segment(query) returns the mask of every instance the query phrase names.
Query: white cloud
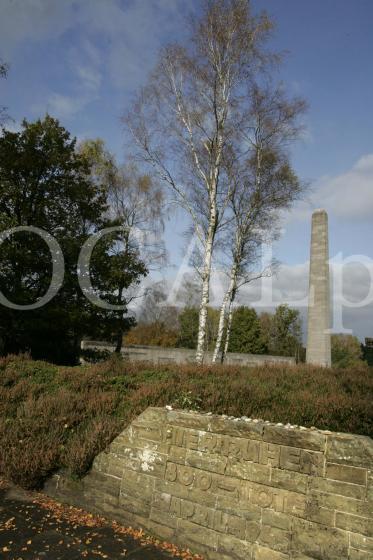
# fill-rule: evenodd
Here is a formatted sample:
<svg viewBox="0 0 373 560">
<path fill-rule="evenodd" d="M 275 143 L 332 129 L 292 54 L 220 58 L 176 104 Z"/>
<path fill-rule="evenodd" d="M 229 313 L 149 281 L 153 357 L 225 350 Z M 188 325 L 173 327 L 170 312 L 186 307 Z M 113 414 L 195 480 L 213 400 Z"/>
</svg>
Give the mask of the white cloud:
<svg viewBox="0 0 373 560">
<path fill-rule="evenodd" d="M 373 154 L 369 154 L 361 157 L 353 167 L 348 171 L 333 178 L 326 178 L 321 180 L 318 191 L 323 195 L 323 204 L 332 211 L 337 216 L 354 219 L 367 218 L 371 218 L 373 211 Z"/>
<path fill-rule="evenodd" d="M 3 0 L 0 24 L 0 50 L 4 57 L 11 59 L 12 50 L 26 41 L 42 42 L 51 39 L 56 40 L 68 31 L 78 30 L 85 56 L 90 52 L 91 58 L 100 58 L 100 51 L 105 51 L 105 64 L 112 83 L 119 87 L 136 87 L 140 80 L 153 64 L 162 38 L 170 36 L 177 28 L 181 35 L 186 28 L 180 17 L 185 8 L 183 0 L 133 0 L 124 2 L 115 0 Z M 81 70 L 90 80 L 89 71 Z M 75 51 L 78 61 L 82 52 Z M 193 3 L 187 9 L 193 12 Z M 100 44 L 100 49 L 95 46 L 96 42 Z"/>
<path fill-rule="evenodd" d="M 12 54 L 17 48 L 24 49 L 32 42 L 49 48 L 49 43 L 64 50 L 60 59 L 61 75 L 58 83 L 48 88 L 48 82 L 40 84 L 37 101 L 31 107 L 38 115 L 56 109 L 56 115 L 62 117 L 73 116 L 99 98 L 104 79 L 106 88 L 113 86 L 126 94 L 130 93 L 142 83 L 153 66 L 160 46 L 164 38 L 171 38 L 176 29 L 181 37 L 186 28 L 181 16 L 185 10 L 185 3 L 181 0 L 85 0 L 4 0 L 1 7 L 0 30 L 0 51 L 6 60 L 12 61 Z M 186 10 L 193 11 L 193 2 Z M 121 106 L 116 113 L 123 111 Z"/>
<path fill-rule="evenodd" d="M 343 328 L 352 329 L 353 333 L 362 340 L 367 336 L 373 336 L 373 300 L 372 296 L 373 276 L 373 260 L 366 258 L 361 259 L 357 256 L 355 261 L 343 266 L 342 273 L 343 291 L 341 295 L 337 293 L 337 283 L 333 283 L 333 276 L 341 272 L 341 267 L 336 264 L 331 264 L 331 293 L 332 311 L 335 306 L 342 305 L 343 315 Z M 308 293 L 309 271 L 309 262 L 297 265 L 284 265 L 280 267 L 277 274 L 271 279 L 260 280 L 248 285 L 242 289 L 239 295 L 238 303 L 244 305 L 252 305 L 259 312 L 273 308 L 282 303 L 287 303 L 293 307 L 300 309 L 304 322 L 304 331 L 306 331 L 307 308 L 305 304 Z M 301 307 L 298 302 L 302 302 Z"/>
<path fill-rule="evenodd" d="M 80 80 L 82 85 L 85 89 L 94 91 L 95 93 L 99 89 L 101 84 L 102 78 L 101 74 L 93 67 L 77 65 L 76 68 L 76 73 Z"/>
<path fill-rule="evenodd" d="M 60 94 L 56 93 L 51 94 L 47 100 L 47 111 L 53 115 L 61 119 L 69 118 L 74 115 L 84 107 L 85 101 L 81 99 Z"/>
<path fill-rule="evenodd" d="M 362 156 L 353 166 L 350 170 L 335 176 L 328 176 L 322 177 L 316 182 L 306 200 L 297 205 L 294 209 L 287 217 L 287 221 L 309 220 L 312 212 L 315 208 L 323 207 L 332 215 L 337 218 L 341 218 L 352 221 L 371 220 L 373 213 L 373 154 L 368 154 Z"/>
<path fill-rule="evenodd" d="M 45 0 L 3 0 L 1 4 L 0 33 L 0 45 L 4 57 L 8 57 L 16 46 L 26 40 L 39 41 L 58 36 L 68 29 L 71 23 L 71 10 L 74 4 L 74 0 L 55 1 Z"/>
</svg>

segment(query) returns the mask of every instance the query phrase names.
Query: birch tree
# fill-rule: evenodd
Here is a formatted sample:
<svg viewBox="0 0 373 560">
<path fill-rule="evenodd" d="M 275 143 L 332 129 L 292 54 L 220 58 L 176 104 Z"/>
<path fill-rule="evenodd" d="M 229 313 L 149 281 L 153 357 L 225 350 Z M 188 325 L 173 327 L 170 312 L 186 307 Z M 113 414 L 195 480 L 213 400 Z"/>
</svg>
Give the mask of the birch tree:
<svg viewBox="0 0 373 560">
<path fill-rule="evenodd" d="M 218 356 L 223 363 L 228 349 L 232 321 L 233 305 L 239 290 L 242 286 L 271 272 L 271 264 L 258 273 L 252 272 L 261 254 L 261 248 L 264 243 L 272 242 L 278 236 L 278 227 L 281 211 L 288 209 L 304 190 L 305 185 L 300 182 L 291 167 L 287 149 L 290 143 L 296 139 L 301 129 L 299 118 L 305 108 L 305 102 L 299 98 L 287 100 L 281 88 L 274 88 L 269 85 L 261 87 L 253 83 L 250 92 L 251 105 L 248 117 L 248 126 L 237 131 L 236 140 L 241 146 L 242 157 L 237 157 L 241 151 L 236 147 L 228 164 L 228 176 L 232 185 L 229 206 L 232 217 L 229 227 L 230 234 L 225 234 L 230 254 L 229 262 L 228 285 L 220 308 L 219 329 L 212 362 L 217 362 Z M 224 333 L 225 341 L 222 349 Z"/>
<path fill-rule="evenodd" d="M 248 0 L 211 0 L 206 2 L 200 19 L 193 22 L 190 42 L 186 47 L 176 44 L 170 45 L 161 52 L 159 62 L 148 83 L 139 93 L 131 109 L 124 118 L 124 122 L 132 133 L 138 156 L 154 168 L 162 180 L 168 187 L 173 199 L 188 212 L 201 247 L 203 262 L 201 273 L 202 283 L 196 361 L 202 363 L 205 337 L 213 250 L 217 233 L 224 219 L 224 213 L 230 197 L 229 186 L 224 166 L 225 154 L 236 128 L 244 125 L 247 114 L 246 85 L 255 73 L 269 62 L 272 57 L 264 54 L 264 46 L 273 25 L 266 15 L 253 16 Z"/>
</svg>

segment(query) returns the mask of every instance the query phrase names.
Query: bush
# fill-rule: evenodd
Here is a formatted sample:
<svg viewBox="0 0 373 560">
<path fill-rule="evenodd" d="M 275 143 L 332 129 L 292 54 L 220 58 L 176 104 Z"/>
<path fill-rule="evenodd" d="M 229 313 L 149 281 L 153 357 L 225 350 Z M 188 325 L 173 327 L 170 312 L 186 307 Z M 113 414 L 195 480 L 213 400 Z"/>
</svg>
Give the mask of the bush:
<svg viewBox="0 0 373 560">
<path fill-rule="evenodd" d="M 156 322 L 150 323 L 141 323 L 132 328 L 124 338 L 125 345 L 145 345 L 167 347 L 173 347 L 177 344 L 178 335 L 177 331 L 171 328 L 168 328 L 164 322 Z"/>
<path fill-rule="evenodd" d="M 0 472 L 8 478 L 27 488 L 39 487 L 50 474 L 62 468 L 79 477 L 88 470 L 94 457 L 139 414 L 148 406 L 164 406 L 170 404 L 188 409 L 195 408 L 220 414 L 261 418 L 267 420 L 373 436 L 373 412 L 371 404 L 373 393 L 373 370 L 363 366 L 344 369 L 281 365 L 250 368 L 227 366 L 181 366 L 132 363 L 112 357 L 106 362 L 78 367 L 58 367 L 42 362 L 34 362 L 24 356 L 0 358 Z"/>
<path fill-rule="evenodd" d="M 102 362 L 108 360 L 111 354 L 111 352 L 110 351 L 105 349 L 101 350 L 92 348 L 82 349 L 80 355 L 83 360 L 88 363 L 97 363 Z"/>
<path fill-rule="evenodd" d="M 333 334 L 331 337 L 331 345 L 332 365 L 341 368 L 353 367 L 362 363 L 363 355 L 361 345 L 357 337 L 349 334 Z"/>
</svg>

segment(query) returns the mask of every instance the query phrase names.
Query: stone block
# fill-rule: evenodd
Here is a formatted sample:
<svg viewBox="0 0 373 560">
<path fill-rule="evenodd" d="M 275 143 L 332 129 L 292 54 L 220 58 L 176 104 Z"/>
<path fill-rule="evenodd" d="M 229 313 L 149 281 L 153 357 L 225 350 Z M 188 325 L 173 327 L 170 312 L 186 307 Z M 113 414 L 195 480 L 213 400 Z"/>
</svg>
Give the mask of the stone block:
<svg viewBox="0 0 373 560">
<path fill-rule="evenodd" d="M 151 521 L 160 525 L 165 526 L 174 530 L 177 529 L 178 518 L 167 512 L 152 507 L 150 511 L 150 519 Z"/>
<path fill-rule="evenodd" d="M 350 536 L 350 546 L 356 549 L 357 549 L 373 553 L 373 539 L 357 533 L 351 533 Z"/>
<path fill-rule="evenodd" d="M 226 457 L 221 457 L 217 455 L 213 455 L 205 453 L 199 451 L 187 450 L 185 458 L 185 464 L 190 466 L 210 472 L 221 474 L 224 474 L 226 470 L 228 458 Z"/>
<path fill-rule="evenodd" d="M 280 467 L 280 462 L 281 446 L 279 445 L 266 442 L 262 442 L 260 448 L 260 458 L 259 462 L 262 464 L 267 465 L 274 467 Z"/>
<path fill-rule="evenodd" d="M 306 493 L 308 488 L 309 480 L 309 476 L 300 473 L 292 472 L 285 470 L 273 468 L 271 471 L 270 485 L 275 487 L 293 491 L 299 493 Z"/>
<path fill-rule="evenodd" d="M 290 531 L 292 526 L 292 517 L 285 514 L 269 510 L 263 509 L 262 517 L 262 521 L 263 525 L 267 525 L 276 528 L 282 529 L 286 531 Z"/>
<path fill-rule="evenodd" d="M 336 512 L 336 527 L 349 531 L 356 533 L 360 533 L 369 537 L 373 537 L 373 518 L 365 518 L 358 516 L 346 513 Z"/>
<path fill-rule="evenodd" d="M 317 494 L 317 498 L 319 505 L 330 509 L 339 510 L 337 511 L 368 517 L 373 517 L 373 503 L 369 501 L 363 500 L 359 500 L 348 498 L 341 496 L 333 494 L 327 494 L 319 492 Z"/>
<path fill-rule="evenodd" d="M 128 495 L 143 500 L 150 505 L 154 491 L 154 478 L 150 476 L 142 474 L 132 471 L 126 471 L 121 481 L 120 490 L 120 494 Z"/>
<path fill-rule="evenodd" d="M 127 512 L 138 515 L 145 518 L 148 518 L 150 513 L 150 505 L 146 501 L 141 499 L 135 498 L 129 494 L 121 493 L 119 496 L 119 507 L 124 509 Z"/>
<path fill-rule="evenodd" d="M 373 470 L 369 470 L 367 474 L 368 474 L 367 487 L 367 500 L 370 500 L 368 501 L 373 502 Z"/>
<path fill-rule="evenodd" d="M 340 560 L 348 558 L 348 534 L 343 531 L 318 524 L 298 519 L 294 519 L 293 526 L 293 531 L 291 547 L 292 551 L 321 560 Z"/>
<path fill-rule="evenodd" d="M 278 528 L 266 525 L 263 525 L 260 532 L 258 539 L 259 544 L 264 546 L 269 547 L 276 551 L 286 553 L 289 551 L 291 539 L 291 532 Z"/>
<path fill-rule="evenodd" d="M 93 471 L 84 478 L 83 482 L 83 486 L 84 492 L 90 490 L 99 492 L 104 493 L 108 496 L 117 497 L 119 496 L 120 487 L 121 483 L 121 479 L 98 472 Z"/>
<path fill-rule="evenodd" d="M 165 425 L 167 416 L 167 410 L 164 408 L 153 407 L 149 407 L 137 417 L 136 422 L 143 422 L 153 424 L 158 424 Z"/>
<path fill-rule="evenodd" d="M 229 476 L 251 481 L 264 484 L 270 484 L 270 478 L 271 470 L 269 466 L 261 465 L 261 464 L 245 462 L 237 460 L 237 461 L 230 459 L 226 467 L 225 473 Z"/>
<path fill-rule="evenodd" d="M 365 498 L 366 490 L 364 486 L 360 486 L 356 484 L 316 477 L 309 477 L 309 489 L 310 493 L 316 492 L 321 492 L 340 495 L 349 498 L 353 498 L 357 500 L 364 500 Z"/>
<path fill-rule="evenodd" d="M 138 418 L 102 453 L 94 460 L 91 471 L 78 483 L 59 473 L 46 485 L 46 490 L 59 499 L 132 526 L 193 550 L 208 560 L 368 560 L 373 555 L 373 486 L 372 463 L 369 458 L 370 440 L 346 434 L 332 434 L 315 430 L 295 429 L 270 424 L 189 412 L 150 408 Z"/>
<path fill-rule="evenodd" d="M 322 476 L 324 467 L 324 456 L 322 453 L 291 447 L 282 447 L 280 457 L 280 468 L 292 471 L 294 471 L 314 476 Z"/>
<path fill-rule="evenodd" d="M 226 557 L 230 559 L 245 560 L 250 560 L 252 557 L 253 545 L 249 542 L 238 539 L 231 536 L 219 535 L 218 538 L 218 553 L 221 554 L 226 555 Z"/>
<path fill-rule="evenodd" d="M 326 478 L 360 485 L 366 486 L 367 482 L 367 470 L 362 468 L 355 467 L 349 466 L 333 463 L 327 463 L 326 468 Z"/>
<path fill-rule="evenodd" d="M 371 469 L 373 462 L 373 440 L 369 437 L 346 434 L 333 434 L 328 436 L 326 457 L 328 462 L 350 465 Z"/>
<path fill-rule="evenodd" d="M 326 508 L 319 504 L 317 497 L 313 496 L 309 496 L 307 499 L 306 507 L 303 515 L 301 516 L 308 520 L 330 526 L 334 527 L 335 514 L 334 510 Z"/>
<path fill-rule="evenodd" d="M 218 546 L 218 541 L 219 535 L 216 531 L 210 530 L 183 519 L 179 519 L 177 528 L 178 538 L 181 541 L 191 548 L 193 547 L 193 544 L 202 545 L 208 549 L 217 550 Z"/>
<path fill-rule="evenodd" d="M 215 506 L 217 510 L 225 512 L 233 515 L 237 515 L 244 518 L 249 521 L 255 521 L 260 522 L 262 515 L 262 508 L 259 506 L 253 504 L 249 501 L 248 496 L 250 494 L 242 492 L 240 501 L 233 499 L 228 496 L 217 496 Z"/>
<path fill-rule="evenodd" d="M 185 465 L 186 461 L 187 449 L 185 448 L 178 447 L 174 445 L 170 445 L 169 447 L 168 456 L 168 460 L 174 463 L 177 463 Z"/>
<path fill-rule="evenodd" d="M 269 548 L 258 545 L 256 545 L 253 550 L 253 560 L 287 560 L 291 557 L 287 554 L 284 554 Z"/>
<path fill-rule="evenodd" d="M 373 560 L 373 553 L 361 550 L 353 549 L 355 548 L 350 548 L 349 553 L 349 560 Z"/>
<path fill-rule="evenodd" d="M 202 492 L 198 489 L 196 489 L 179 484 L 175 481 L 173 482 L 165 480 L 155 479 L 155 490 L 162 493 L 169 494 L 173 496 L 189 500 L 198 503 L 202 503 L 209 507 L 215 507 L 217 501 L 217 497 L 214 493 L 210 492 Z"/>
<path fill-rule="evenodd" d="M 324 451 L 326 439 L 326 436 L 322 433 L 318 431 L 304 430 L 297 428 L 289 428 L 284 426 L 270 425 L 265 425 L 264 429 L 263 440 L 267 442 L 278 444 L 286 446 L 300 448 L 317 451 Z"/>
</svg>

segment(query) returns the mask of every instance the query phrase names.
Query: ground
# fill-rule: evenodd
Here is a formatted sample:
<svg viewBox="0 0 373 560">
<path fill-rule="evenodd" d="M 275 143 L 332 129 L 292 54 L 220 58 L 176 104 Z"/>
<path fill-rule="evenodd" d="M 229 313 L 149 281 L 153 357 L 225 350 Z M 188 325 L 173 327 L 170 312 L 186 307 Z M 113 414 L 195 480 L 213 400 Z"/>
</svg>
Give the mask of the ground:
<svg viewBox="0 0 373 560">
<path fill-rule="evenodd" d="M 0 556 L 2 560 L 72 560 L 77 559 L 98 560 L 102 559 L 163 560 L 174 558 L 183 558 L 189 560 L 198 560 L 199 556 L 194 556 L 187 552 L 180 551 L 172 545 L 147 538 L 142 532 L 123 527 L 78 509 L 62 505 L 41 494 L 25 491 L 18 487 L 0 480 Z"/>
</svg>

